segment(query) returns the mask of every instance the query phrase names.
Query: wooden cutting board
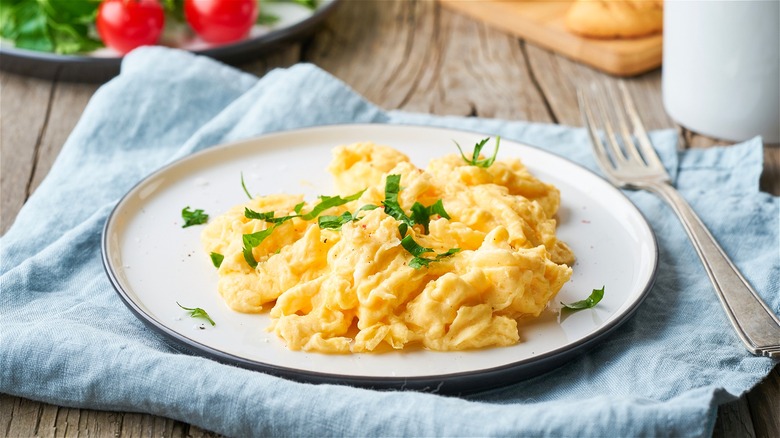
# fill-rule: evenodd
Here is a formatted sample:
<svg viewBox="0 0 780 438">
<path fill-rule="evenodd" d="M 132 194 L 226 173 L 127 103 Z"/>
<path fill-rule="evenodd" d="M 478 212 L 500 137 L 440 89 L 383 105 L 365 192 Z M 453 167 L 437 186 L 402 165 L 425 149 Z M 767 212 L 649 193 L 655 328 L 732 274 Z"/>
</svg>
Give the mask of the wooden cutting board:
<svg viewBox="0 0 780 438">
<path fill-rule="evenodd" d="M 567 30 L 564 19 L 571 1 L 519 1 L 497 0 L 439 0 L 444 6 L 471 16 L 507 32 L 605 72 L 619 76 L 633 76 L 657 68 L 662 64 L 662 38 L 661 34 L 632 39 L 614 39 L 606 40 L 586 38 L 573 34 Z"/>
</svg>

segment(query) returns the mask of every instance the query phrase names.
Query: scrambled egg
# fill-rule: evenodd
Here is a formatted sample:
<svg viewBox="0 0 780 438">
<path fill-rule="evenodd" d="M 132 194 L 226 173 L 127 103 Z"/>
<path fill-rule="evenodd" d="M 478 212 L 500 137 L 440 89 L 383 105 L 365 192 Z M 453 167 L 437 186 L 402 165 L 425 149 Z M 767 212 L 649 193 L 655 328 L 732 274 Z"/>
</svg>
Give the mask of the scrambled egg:
<svg viewBox="0 0 780 438">
<path fill-rule="evenodd" d="M 254 313 L 270 309 L 271 328 L 291 349 L 331 353 L 384 351 L 417 344 L 432 350 L 457 350 L 510 345 L 520 342 L 517 326 L 518 318 L 538 316 L 571 276 L 574 257 L 567 245 L 556 238 L 555 214 L 561 201 L 558 189 L 533 177 L 518 159 L 498 160 L 486 168 L 470 165 L 457 153 L 431 161 L 425 171 L 414 166 L 404 153 L 368 142 L 336 147 L 330 168 L 339 196 L 358 195 L 357 199 L 323 210 L 318 217 L 351 214 L 356 220 L 346 220 L 339 229 L 321 228 L 316 217 L 305 217 L 319 202 L 304 202 L 303 195 L 273 195 L 255 198 L 210 221 L 201 236 L 206 252 L 225 255 L 219 269 L 218 290 L 228 305 L 236 311 Z M 408 216 L 415 202 L 428 207 L 440 200 L 449 219 L 438 214 L 431 215 L 428 227 L 413 222 L 407 231 L 385 208 L 387 175 L 401 175 L 397 203 Z M 413 263 L 416 256 L 402 244 L 403 232 L 426 251 L 419 256 L 429 261 L 423 265 Z M 247 209 L 279 217 L 294 216 L 287 220 L 274 222 L 246 217 Z M 247 250 L 245 236 L 266 231 L 264 240 Z"/>
</svg>

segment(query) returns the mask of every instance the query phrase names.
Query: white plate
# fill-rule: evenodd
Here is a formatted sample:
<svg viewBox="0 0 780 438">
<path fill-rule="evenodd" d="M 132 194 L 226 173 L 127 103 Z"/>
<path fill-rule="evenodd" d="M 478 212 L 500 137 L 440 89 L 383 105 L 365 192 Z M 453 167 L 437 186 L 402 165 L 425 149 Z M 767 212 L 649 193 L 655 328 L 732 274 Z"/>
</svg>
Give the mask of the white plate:
<svg viewBox="0 0 780 438">
<path fill-rule="evenodd" d="M 657 263 L 657 248 L 653 232 L 637 208 L 618 190 L 588 170 L 554 154 L 503 139 L 498 157 L 517 156 L 539 178 L 561 189 L 558 236 L 572 247 L 577 259 L 571 281 L 564 286 L 553 305 L 585 299 L 595 287 L 607 286 L 604 298 L 595 308 L 560 317 L 557 311 L 547 310 L 540 318 L 521 325 L 522 342 L 515 346 L 462 352 L 413 351 L 376 354 L 331 355 L 289 351 L 277 337 L 267 331 L 269 316 L 240 314 L 229 309 L 216 291 L 217 273 L 200 242 L 201 226 L 181 228 L 182 207 L 201 208 L 214 217 L 247 200 L 240 184 L 240 173 L 253 194 L 304 193 L 310 198 L 333 192 L 327 168 L 333 146 L 365 140 L 391 146 L 407 154 L 419 166 L 424 167 L 431 158 L 455 152 L 453 141 L 470 146 L 486 135 L 438 128 L 389 125 L 338 125 L 278 133 L 205 150 L 160 169 L 129 191 L 108 218 L 103 235 L 103 259 L 107 273 L 123 301 L 142 320 L 178 347 L 222 361 L 300 380 L 344 383 L 377 387 L 403 387 L 451 392 L 485 389 L 548 371 L 589 346 L 628 319 L 647 294 L 653 282 Z M 218 324 L 213 327 L 189 316 L 176 305 L 177 301 L 186 307 L 204 307 Z"/>
</svg>

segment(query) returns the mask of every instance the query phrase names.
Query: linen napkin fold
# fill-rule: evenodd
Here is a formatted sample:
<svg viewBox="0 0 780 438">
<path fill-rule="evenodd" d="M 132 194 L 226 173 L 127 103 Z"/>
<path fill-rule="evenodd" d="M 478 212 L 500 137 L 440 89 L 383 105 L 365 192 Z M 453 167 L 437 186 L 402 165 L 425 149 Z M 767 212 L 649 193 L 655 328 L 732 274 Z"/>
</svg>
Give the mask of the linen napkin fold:
<svg viewBox="0 0 780 438">
<path fill-rule="evenodd" d="M 99 246 L 101 229 L 112 207 L 135 183 L 165 163 L 209 146 L 281 130 L 335 123 L 395 123 L 440 126 L 479 131 L 532 144 L 595 169 L 586 132 L 578 128 L 518 122 L 382 111 L 315 66 L 303 64 L 272 72 L 259 79 L 213 61 L 169 48 L 142 48 L 126 56 L 121 74 L 96 92 L 46 179 L 25 205 L 12 228 L 1 238 L 0 283 L 0 391 L 64 406 L 153 413 L 196 424 L 203 428 L 232 436 L 473 435 L 512 435 L 617 436 L 654 435 L 710 436 L 719 404 L 738 397 L 767 375 L 776 362 L 749 354 L 735 335 L 679 222 L 660 200 L 645 192 L 627 192 L 656 231 L 660 253 L 657 282 L 635 316 L 587 353 L 544 375 L 491 391 L 460 398 L 404 391 L 375 391 L 344 386 L 303 384 L 176 352 L 153 334 L 122 304 L 102 269 Z M 740 269 L 776 314 L 780 313 L 779 198 L 757 191 L 763 156 L 759 138 L 732 147 L 676 152 L 674 132 L 660 131 L 651 137 L 681 191 Z"/>
</svg>

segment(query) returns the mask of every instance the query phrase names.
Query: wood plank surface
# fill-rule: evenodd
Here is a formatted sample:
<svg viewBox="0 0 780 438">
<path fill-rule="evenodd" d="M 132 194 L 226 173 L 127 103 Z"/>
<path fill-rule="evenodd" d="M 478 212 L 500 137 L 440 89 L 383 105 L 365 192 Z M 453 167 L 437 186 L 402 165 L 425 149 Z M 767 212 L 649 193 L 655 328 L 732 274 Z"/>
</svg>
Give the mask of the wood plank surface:
<svg viewBox="0 0 780 438">
<path fill-rule="evenodd" d="M 55 86 L 53 82 L 7 74 L 1 74 L 0 82 L 0 167 L 0 233 L 4 235 L 29 195 L 32 176 L 34 172 L 42 135 L 48 118 L 50 104 Z"/>
<path fill-rule="evenodd" d="M 618 38 L 608 39 L 586 38 L 569 31 L 566 25 L 566 14 L 574 1 L 521 1 L 491 0 L 474 1 L 464 0 L 439 0 L 444 6 L 468 15 L 512 35 L 608 73 L 620 76 L 631 76 L 647 72 L 660 66 L 662 61 L 662 34 L 657 34 L 634 38 Z"/>
<path fill-rule="evenodd" d="M 617 79 L 462 15 L 430 1 L 390 0 L 382 2 L 345 2 L 315 35 L 301 44 L 293 44 L 269 56 L 240 67 L 259 76 L 276 67 L 285 67 L 301 61 L 314 63 L 335 75 L 382 108 L 447 115 L 474 116 L 582 125 L 576 101 L 576 89 L 597 81 L 613 82 Z M 0 233 L 5 233 L 28 196 L 44 178 L 96 87 L 91 85 L 32 79 L 0 72 L 0 187 Z M 0 395 L 0 434 L 11 437 L 44 436 L 123 436 L 208 437 L 217 435 L 185 423 L 149 414 L 110 412 L 56 406 L 9 395 Z M 720 408 L 714 434 L 718 437 L 780 437 L 780 368 L 776 367 L 767 379 L 743 397 Z M 628 80 L 628 86 L 639 104 L 640 113 L 649 129 L 673 128 L 681 131 L 680 147 L 707 147 L 726 143 L 681 129 L 665 114 L 661 100 L 659 69 Z M 765 168 L 761 190 L 780 195 L 780 146 L 770 145 L 765 148 Z"/>
</svg>

